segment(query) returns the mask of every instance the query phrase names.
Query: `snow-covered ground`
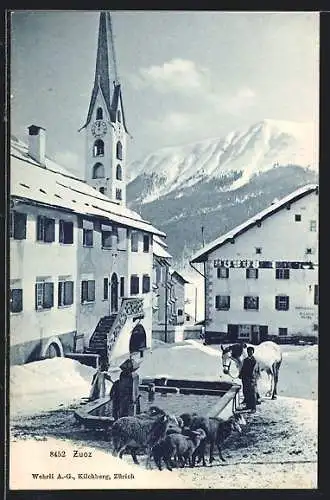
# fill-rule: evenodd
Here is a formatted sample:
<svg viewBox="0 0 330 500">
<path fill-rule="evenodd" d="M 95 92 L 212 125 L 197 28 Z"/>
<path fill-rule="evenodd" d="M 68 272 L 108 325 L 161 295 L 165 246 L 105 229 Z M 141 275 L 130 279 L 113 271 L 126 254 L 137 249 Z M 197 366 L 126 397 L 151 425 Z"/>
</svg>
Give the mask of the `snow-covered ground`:
<svg viewBox="0 0 330 500">
<path fill-rule="evenodd" d="M 156 470 L 148 471 L 133 464 L 131 457 L 125 455 L 123 460 L 112 457 L 108 442 L 82 431 L 75 423 L 72 409 L 79 407 L 81 398 L 88 397 L 94 369 L 82 365 L 78 362 L 67 358 L 58 358 L 12 367 L 10 371 L 10 404 L 11 426 L 10 458 L 11 468 L 10 484 L 12 488 L 28 489 L 139 488 L 179 488 L 317 488 L 317 380 L 318 346 L 283 346 L 283 359 L 279 383 L 279 397 L 275 402 L 264 398 L 255 415 L 247 415 L 247 424 L 242 433 L 231 436 L 226 443 L 224 453 L 227 459 L 225 466 L 217 461 L 213 466 L 161 472 Z M 141 377 L 158 375 L 185 378 L 217 380 L 226 378 L 222 373 L 219 346 L 203 346 L 200 342 L 191 340 L 170 346 L 156 341 L 152 353 L 146 353 L 139 371 Z M 76 479 L 33 479 L 32 473 L 54 472 L 69 473 Z M 113 479 L 78 479 L 80 473 L 108 474 Z M 92 452 L 92 458 L 72 459 L 74 449 Z M 49 456 L 51 450 L 64 450 L 67 458 L 54 459 Z M 114 480 L 114 473 L 133 474 L 135 479 Z"/>
</svg>

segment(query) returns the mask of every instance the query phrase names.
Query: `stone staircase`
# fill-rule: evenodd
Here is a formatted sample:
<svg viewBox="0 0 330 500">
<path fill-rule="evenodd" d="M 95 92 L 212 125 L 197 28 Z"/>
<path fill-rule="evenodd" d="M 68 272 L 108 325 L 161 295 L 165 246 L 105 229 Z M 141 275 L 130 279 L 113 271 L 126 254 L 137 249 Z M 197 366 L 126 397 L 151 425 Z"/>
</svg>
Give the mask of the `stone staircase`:
<svg viewBox="0 0 330 500">
<path fill-rule="evenodd" d="M 90 339 L 89 343 L 89 347 L 85 349 L 85 352 L 94 354 L 105 355 L 107 354 L 107 337 L 118 314 L 113 314 L 113 315 L 102 317 L 98 323 Z"/>
</svg>

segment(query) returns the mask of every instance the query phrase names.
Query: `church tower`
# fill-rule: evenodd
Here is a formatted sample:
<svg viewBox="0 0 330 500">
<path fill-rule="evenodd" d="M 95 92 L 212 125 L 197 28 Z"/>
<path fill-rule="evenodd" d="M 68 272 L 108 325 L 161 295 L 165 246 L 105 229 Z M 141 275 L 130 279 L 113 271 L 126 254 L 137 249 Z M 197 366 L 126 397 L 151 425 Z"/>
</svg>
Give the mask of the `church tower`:
<svg viewBox="0 0 330 500">
<path fill-rule="evenodd" d="M 110 12 L 100 12 L 95 78 L 86 121 L 79 131 L 85 129 L 86 148 L 85 153 L 85 181 L 90 185 L 118 204 L 125 206 L 126 202 L 126 147 L 128 131 L 126 127 L 120 83 L 117 72 L 114 42 Z"/>
</svg>

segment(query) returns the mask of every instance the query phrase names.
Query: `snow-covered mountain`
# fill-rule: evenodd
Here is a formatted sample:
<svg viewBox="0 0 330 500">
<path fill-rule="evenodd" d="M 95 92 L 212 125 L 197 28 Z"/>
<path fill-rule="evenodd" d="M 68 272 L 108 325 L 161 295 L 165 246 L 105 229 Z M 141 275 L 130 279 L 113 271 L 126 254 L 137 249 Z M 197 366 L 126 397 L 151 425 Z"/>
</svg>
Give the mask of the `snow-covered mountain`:
<svg viewBox="0 0 330 500">
<path fill-rule="evenodd" d="M 168 234 L 168 243 L 176 261 L 184 259 L 201 246 L 201 226 L 204 226 L 204 236 L 207 242 L 227 231 L 270 204 L 274 198 L 280 198 L 308 182 L 317 182 L 318 174 L 318 132 L 314 123 L 304 123 L 269 120 L 263 120 L 242 131 L 233 131 L 223 138 L 213 138 L 182 146 L 163 148 L 128 166 L 130 180 L 127 190 L 127 197 L 129 205 Z"/>
<path fill-rule="evenodd" d="M 248 130 L 231 132 L 225 138 L 214 138 L 183 146 L 163 148 L 149 155 L 140 161 L 133 162 L 129 167 L 130 182 L 136 180 L 138 185 L 143 188 L 134 199 L 143 203 L 149 203 L 174 191 L 179 198 L 187 189 L 206 179 L 224 179 L 222 190 L 233 190 L 249 182 L 252 176 L 268 170 L 278 165 L 296 165 L 317 169 L 317 151 L 315 125 L 311 123 L 303 123 L 269 120 L 265 120 L 253 125 Z"/>
</svg>

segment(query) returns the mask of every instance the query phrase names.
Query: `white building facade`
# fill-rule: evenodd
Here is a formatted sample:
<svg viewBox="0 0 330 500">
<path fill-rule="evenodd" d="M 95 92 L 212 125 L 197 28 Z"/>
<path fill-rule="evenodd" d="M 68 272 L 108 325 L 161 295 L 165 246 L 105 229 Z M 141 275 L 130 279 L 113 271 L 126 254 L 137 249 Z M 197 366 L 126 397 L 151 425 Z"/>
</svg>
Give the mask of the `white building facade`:
<svg viewBox="0 0 330 500">
<path fill-rule="evenodd" d="M 298 336 L 318 337 L 318 185 L 310 185 L 299 189 L 277 202 L 225 235 L 212 242 L 195 254 L 191 260 L 192 266 L 202 262 L 205 278 L 205 342 L 243 340 L 255 343 L 271 338 L 286 338 Z"/>
</svg>

